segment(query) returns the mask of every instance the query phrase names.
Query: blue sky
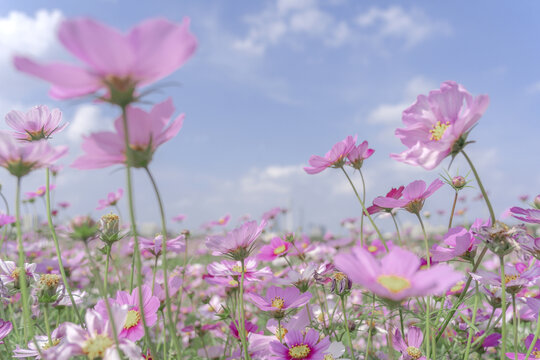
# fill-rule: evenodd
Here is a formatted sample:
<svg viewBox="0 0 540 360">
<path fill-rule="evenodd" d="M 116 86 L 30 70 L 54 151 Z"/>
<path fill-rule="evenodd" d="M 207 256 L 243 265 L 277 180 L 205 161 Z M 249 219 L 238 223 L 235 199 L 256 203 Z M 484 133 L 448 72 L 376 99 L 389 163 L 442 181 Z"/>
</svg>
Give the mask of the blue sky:
<svg viewBox="0 0 540 360">
<path fill-rule="evenodd" d="M 540 80 L 538 33 L 540 26 L 535 16 L 540 9 L 537 2 L 439 2 L 425 1 L 409 2 L 336 0 L 244 1 L 114 1 L 26 1 L 22 4 L 0 2 L 0 79 L 4 85 L 0 91 L 0 111 L 3 115 L 12 109 L 24 110 L 41 103 L 60 108 L 71 125 L 53 142 L 70 145 L 70 155 L 62 162 L 68 166 L 80 152 L 81 135 L 109 127 L 117 114 L 107 106 L 78 101 L 56 102 L 47 97 L 48 84 L 12 70 L 10 54 L 26 54 L 38 59 L 76 61 L 56 42 L 55 29 L 64 17 L 89 16 L 124 30 L 149 17 L 163 16 L 178 22 L 185 16 L 191 17 L 191 28 L 200 43 L 195 56 L 182 68 L 163 82 L 175 84 L 150 98 L 155 102 L 172 95 L 178 113 L 186 113 L 184 127 L 176 138 L 158 150 L 152 166 L 166 200 L 167 214 L 185 213 L 188 217 L 184 226 L 196 230 L 201 223 L 229 213 L 236 219 L 247 213 L 256 217 L 273 206 L 290 207 L 293 227 L 321 224 L 337 232 L 341 218 L 360 215 L 359 206 L 341 173 L 330 170 L 313 177 L 302 172 L 311 154 L 323 154 L 335 143 L 353 133 L 377 151 L 364 165 L 369 201 L 393 187 L 419 179 L 432 182 L 449 162 L 430 172 L 392 161 L 388 154 L 405 150 L 393 134 L 396 127 L 401 127 L 401 113 L 420 94 L 438 87 L 443 80 L 454 80 L 464 85 L 473 95 L 489 94 L 491 104 L 470 137 L 477 142 L 468 148 L 491 194 L 497 214 L 518 202 L 518 194 L 539 194 L 540 174 L 538 155 Z M 101 215 L 95 209 L 98 199 L 124 185 L 123 173 L 114 169 L 80 172 L 66 166 L 59 180 L 56 198 L 72 202 L 71 213 Z M 157 221 L 158 212 L 147 180 L 142 172 L 136 174 L 137 216 L 141 222 Z M 445 187 L 425 207 L 433 211 L 451 206 L 452 191 Z M 487 214 L 482 204 L 470 201 L 479 191 L 468 190 L 467 219 Z M 25 192 L 43 184 L 44 173 L 37 172 L 24 181 Z M 0 174 L 3 191 L 11 197 L 14 184 L 5 171 Z M 467 167 L 460 158 L 451 168 L 466 174 Z M 448 219 L 432 218 L 433 224 L 445 223 Z M 406 213 L 401 221 L 415 220 Z"/>
</svg>

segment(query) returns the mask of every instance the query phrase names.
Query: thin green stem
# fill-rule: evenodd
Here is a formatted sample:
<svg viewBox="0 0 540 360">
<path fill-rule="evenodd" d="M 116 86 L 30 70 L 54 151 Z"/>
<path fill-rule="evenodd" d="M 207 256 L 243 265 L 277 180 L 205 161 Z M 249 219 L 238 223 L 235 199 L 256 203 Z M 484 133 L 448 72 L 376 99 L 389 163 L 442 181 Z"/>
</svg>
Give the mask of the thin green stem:
<svg viewBox="0 0 540 360">
<path fill-rule="evenodd" d="M 483 196 L 489 211 L 491 220 L 491 224 L 492 226 L 496 223 L 496 218 L 490 201 L 487 193 L 474 166 L 472 162 L 468 156 L 464 151 L 465 150 L 461 150 L 461 152 L 467 161 L 476 179 L 478 185 Z"/>
<path fill-rule="evenodd" d="M 535 332 L 534 337 L 527 351 L 526 355 L 524 359 L 529 359 L 529 357 L 535 347 L 537 340 L 540 334 L 540 312 L 537 319 L 537 323 Z"/>
<path fill-rule="evenodd" d="M 404 320 L 402 311 L 402 307 L 400 305 L 399 310 L 400 322 L 400 326 L 402 337 L 405 337 L 404 326 Z"/>
<path fill-rule="evenodd" d="M 49 322 L 48 309 L 48 304 L 44 304 L 43 310 L 45 326 L 48 339 L 49 343 L 49 345 L 52 345 L 51 331 Z"/>
<path fill-rule="evenodd" d="M 341 167 L 341 169 L 345 175 L 349 182 L 356 196 L 362 207 L 364 214 L 367 216 L 376 232 L 378 236 L 386 250 L 388 252 L 389 250 L 385 240 L 382 235 L 372 218 L 367 211 L 367 210 L 364 203 L 360 197 L 353 183 L 348 174 L 344 168 L 345 167 Z"/>
<path fill-rule="evenodd" d="M 17 236 L 19 259 L 19 274 L 18 278 L 20 286 L 23 312 L 24 326 L 23 330 L 24 338 L 24 342 L 27 343 L 29 338 L 33 338 L 33 326 L 31 326 L 31 318 L 29 304 L 29 297 L 27 279 L 25 265 L 25 256 L 23 244 L 21 223 L 20 204 L 21 182 L 21 177 L 18 177 L 17 180 L 15 206 L 16 208 L 16 218 Z"/>
<path fill-rule="evenodd" d="M 239 334 L 242 344 L 244 356 L 244 360 L 250 360 L 250 357 L 248 349 L 247 336 L 245 329 L 245 321 L 244 298 L 244 288 L 245 266 L 244 259 L 242 259 L 241 262 L 242 273 L 241 276 L 239 300 L 240 300 L 240 318 L 241 316 L 240 323 L 241 321 L 240 328 L 240 332 Z"/>
<path fill-rule="evenodd" d="M 351 359 L 355 359 L 351 336 L 350 333 L 346 312 L 345 299 L 344 301 L 345 296 L 341 295 L 343 296 L 340 296 L 341 300 L 342 310 L 344 318 L 344 327 L 345 327 L 348 339 L 348 344 L 351 357 Z"/>
<path fill-rule="evenodd" d="M 516 303 L 516 298 L 514 293 L 512 293 L 512 297 L 513 315 L 513 319 L 512 323 L 513 323 L 514 343 L 514 351 L 515 357 L 517 360 L 518 342 L 518 328 L 517 319 L 518 319 Z"/>
<path fill-rule="evenodd" d="M 506 312 L 507 308 L 506 299 L 506 287 L 504 263 L 504 256 L 500 256 L 500 260 L 501 286 L 501 299 L 502 319 L 502 323 L 501 336 L 502 334 L 501 343 L 501 360 L 504 360 L 506 357 L 506 328 Z"/>
<path fill-rule="evenodd" d="M 449 222 L 448 228 L 449 230 L 452 226 L 453 219 L 456 205 L 458 197 L 458 191 L 455 191 L 455 194 L 453 202 L 452 210 L 451 210 Z"/>
<path fill-rule="evenodd" d="M 158 263 L 158 256 L 155 256 L 153 271 L 152 280 L 152 293 L 154 293 L 155 283 L 156 276 Z"/>
<path fill-rule="evenodd" d="M 395 214 L 391 211 L 390 212 L 391 216 L 393 220 L 395 226 L 398 239 L 399 242 L 401 247 L 403 247 L 403 243 L 400 234 L 399 227 L 397 223 Z"/>
<path fill-rule="evenodd" d="M 370 346 L 372 341 L 372 328 L 374 327 L 373 322 L 374 324 L 374 318 L 375 300 L 375 296 L 372 292 L 372 302 L 371 317 L 370 321 L 368 325 L 368 338 L 364 359 L 368 359 Z"/>
<path fill-rule="evenodd" d="M 364 204 L 365 204 L 366 194 L 366 190 L 365 181 L 361 170 L 359 168 L 359 173 L 361 178 L 362 184 L 362 199 Z M 364 215 L 363 211 L 361 217 L 360 230 L 361 242 L 361 246 L 364 247 L 364 233 L 363 229 L 364 221 Z"/>
<path fill-rule="evenodd" d="M 470 325 L 469 327 L 469 331 L 466 349 L 465 355 L 463 359 L 468 360 L 471 347 L 472 340 L 474 333 L 474 331 Z M 475 324 L 478 306 L 479 299 L 478 286 L 476 286 L 475 299 L 473 308 L 472 323 L 473 326 Z"/>
<path fill-rule="evenodd" d="M 425 328 L 426 340 L 426 356 L 428 360 L 430 357 L 431 340 L 430 337 L 430 312 L 431 298 L 432 297 L 428 296 L 426 306 L 426 324 Z M 431 265 L 428 238 L 423 221 L 419 213 L 414 213 L 417 217 L 421 226 L 423 234 L 426 253 L 427 268 L 429 269 Z"/>
<path fill-rule="evenodd" d="M 162 247 L 161 252 L 163 268 L 165 296 L 165 306 L 169 324 L 169 328 L 177 354 L 177 358 L 180 359 L 180 346 L 176 336 L 172 336 L 176 334 L 175 327 L 175 323 L 173 319 L 171 305 L 168 282 L 168 272 L 167 249 L 167 232 L 166 219 L 163 202 L 156 182 L 148 167 L 144 168 L 151 182 L 157 199 L 160 212 L 162 232 Z M 156 258 L 156 265 L 157 263 L 157 256 Z"/>
<path fill-rule="evenodd" d="M 106 260 L 104 278 L 104 293 L 107 298 L 108 296 L 108 281 L 109 269 L 109 265 L 111 253 L 111 247 L 110 245 L 106 245 Z"/>
</svg>

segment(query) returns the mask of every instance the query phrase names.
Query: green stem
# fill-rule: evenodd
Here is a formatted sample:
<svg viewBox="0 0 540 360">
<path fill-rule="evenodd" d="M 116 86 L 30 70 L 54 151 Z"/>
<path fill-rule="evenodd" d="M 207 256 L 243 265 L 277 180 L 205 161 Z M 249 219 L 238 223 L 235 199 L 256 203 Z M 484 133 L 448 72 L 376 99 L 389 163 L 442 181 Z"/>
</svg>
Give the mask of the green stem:
<svg viewBox="0 0 540 360">
<path fill-rule="evenodd" d="M 471 347 L 471 343 L 474 333 L 474 331 L 470 325 L 469 327 L 469 331 L 466 349 L 465 355 L 463 359 L 468 360 Z M 475 324 L 478 306 L 479 299 L 478 286 L 476 286 L 475 299 L 473 310 L 472 322 L 470 323 L 473 325 Z"/>
<path fill-rule="evenodd" d="M 372 218 L 367 211 L 367 210 L 364 203 L 360 197 L 353 183 L 348 174 L 344 168 L 345 167 L 341 167 L 341 169 L 347 178 L 356 196 L 362 207 L 364 214 L 367 216 L 376 232 L 379 238 L 383 244 L 387 252 L 389 251 L 388 247 L 380 231 L 376 225 Z"/>
<path fill-rule="evenodd" d="M 506 299 L 506 284 L 505 277 L 504 260 L 504 256 L 500 256 L 501 288 L 502 289 L 501 296 L 502 321 L 502 325 L 501 334 L 502 335 L 501 342 L 501 360 L 504 360 L 506 357 L 505 352 L 506 354 L 506 312 L 507 308 Z"/>
<path fill-rule="evenodd" d="M 404 322 L 402 310 L 402 309 L 401 305 L 399 308 L 400 324 L 401 333 L 403 338 L 405 337 L 404 326 Z"/>
<path fill-rule="evenodd" d="M 540 312 L 537 319 L 537 324 L 535 332 L 534 337 L 528 349 L 526 354 L 525 359 L 529 359 L 529 357 L 535 347 L 535 345 L 540 334 Z"/>
<path fill-rule="evenodd" d="M 496 223 L 496 218 L 490 201 L 478 174 L 472 162 L 468 156 L 464 151 L 465 150 L 461 150 L 461 152 L 467 161 L 475 177 L 485 201 L 489 211 L 491 220 L 491 224 L 492 226 Z"/>
<path fill-rule="evenodd" d="M 156 275 L 157 271 L 158 260 L 158 256 L 155 256 L 154 266 L 153 268 L 152 285 L 152 293 L 154 293 L 155 283 Z"/>
<path fill-rule="evenodd" d="M 175 327 L 175 323 L 173 319 L 171 305 L 168 282 L 168 273 L 167 250 L 167 232 L 166 219 L 163 202 L 156 182 L 148 167 L 145 167 L 146 172 L 152 184 L 158 203 L 160 212 L 162 232 L 162 247 L 161 251 L 165 289 L 165 303 L 166 311 L 169 323 L 169 330 L 173 339 L 177 339 L 176 335 Z M 177 358 L 180 359 L 180 346 L 178 341 L 173 341 L 177 354 Z M 157 256 L 156 258 L 156 265 L 157 263 Z"/>
<path fill-rule="evenodd" d="M 428 296 L 426 306 L 426 325 L 425 329 L 426 339 L 426 356 L 428 360 L 430 357 L 430 349 L 431 345 L 430 334 L 430 308 L 431 298 L 432 297 Z M 415 215 L 416 215 L 420 223 L 424 237 L 424 241 L 426 253 L 427 268 L 429 269 L 431 265 L 428 238 L 423 221 L 418 211 Z"/>
<path fill-rule="evenodd" d="M 49 343 L 49 345 L 52 345 L 51 331 L 50 328 L 48 312 L 48 304 L 44 304 L 43 310 L 45 326 L 48 339 Z"/>
<path fill-rule="evenodd" d="M 452 226 L 453 219 L 456 205 L 458 197 L 458 191 L 456 191 L 455 194 L 453 202 L 452 210 L 451 210 L 449 222 L 448 228 L 449 230 Z"/>
<path fill-rule="evenodd" d="M 343 296 L 340 296 L 341 300 L 342 308 L 344 319 L 344 327 L 345 327 L 348 339 L 349 351 L 350 351 L 351 359 L 355 359 L 351 336 L 350 333 L 346 311 L 345 301 L 344 300 L 345 296 L 341 295 Z"/>
<path fill-rule="evenodd" d="M 398 239 L 399 242 L 401 247 L 403 247 L 403 243 L 400 234 L 399 227 L 397 223 L 395 214 L 391 211 L 390 212 L 391 216 L 393 220 L 395 226 Z"/>
<path fill-rule="evenodd" d="M 126 181 L 128 197 L 128 206 L 130 219 L 131 231 L 134 241 L 134 259 L 136 271 L 136 277 L 138 289 L 138 296 L 140 305 L 139 309 L 144 330 L 144 336 L 147 347 L 153 348 L 153 346 L 149 334 L 149 329 L 146 322 L 144 307 L 143 289 L 142 272 L 142 263 L 141 259 L 136 221 L 134 208 L 132 180 L 131 177 L 131 151 L 127 118 L 126 105 L 121 106 L 122 114 L 122 120 L 124 136 L 126 163 Z M 155 353 L 152 348 L 152 353 Z"/>
<path fill-rule="evenodd" d="M 111 246 L 110 245 L 106 245 L 106 262 L 105 266 L 104 283 L 104 293 L 107 298 L 108 296 L 108 284 L 109 266 L 111 250 Z"/>
<path fill-rule="evenodd" d="M 244 298 L 244 281 L 245 267 L 244 258 L 241 261 L 242 272 L 241 276 L 239 300 L 240 300 L 240 309 L 241 323 L 239 327 L 241 332 L 239 334 L 242 343 L 244 356 L 244 360 L 250 360 L 248 349 L 248 345 L 246 336 L 247 336 L 245 329 L 245 321 Z"/>
<path fill-rule="evenodd" d="M 376 295 L 372 294 L 372 302 L 371 317 L 370 321 L 368 325 L 368 338 L 364 359 L 368 359 L 369 353 L 369 349 L 372 341 L 372 331 L 374 318 L 375 300 L 375 296 Z"/>
<path fill-rule="evenodd" d="M 21 290 L 21 298 L 23 311 L 24 327 L 23 331 L 24 337 L 24 342 L 27 343 L 29 338 L 33 338 L 33 326 L 31 326 L 31 318 L 30 313 L 28 288 L 25 265 L 25 257 L 22 236 L 22 232 L 20 214 L 20 204 L 21 182 L 21 177 L 17 177 L 16 197 L 15 201 L 16 211 L 16 218 L 17 236 L 19 259 L 19 274 L 18 278 Z"/>
<path fill-rule="evenodd" d="M 518 318 L 516 304 L 516 298 L 514 293 L 512 293 L 512 297 L 513 315 L 513 322 L 514 342 L 514 349 L 515 357 L 517 360 L 518 342 L 518 327 L 517 320 Z"/>
<path fill-rule="evenodd" d="M 363 202 L 365 205 L 366 193 L 365 181 L 361 170 L 359 168 L 359 173 L 361 178 L 362 184 L 362 191 L 363 197 L 362 195 Z M 360 230 L 361 242 L 361 246 L 364 247 L 364 233 L 363 229 L 364 221 L 364 213 L 362 213 L 361 218 Z"/>
</svg>

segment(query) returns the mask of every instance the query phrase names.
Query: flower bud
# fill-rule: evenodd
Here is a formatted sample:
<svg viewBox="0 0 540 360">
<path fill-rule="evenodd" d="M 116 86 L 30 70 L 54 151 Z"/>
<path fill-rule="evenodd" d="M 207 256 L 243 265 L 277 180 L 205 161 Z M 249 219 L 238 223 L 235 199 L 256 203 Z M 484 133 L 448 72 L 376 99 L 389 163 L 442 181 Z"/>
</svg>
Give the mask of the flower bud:
<svg viewBox="0 0 540 360">
<path fill-rule="evenodd" d="M 115 242 L 119 239 L 119 219 L 118 215 L 110 213 L 101 217 L 99 221 L 99 225 L 101 233 L 100 234 L 100 239 L 107 244 L 111 244 Z"/>
<path fill-rule="evenodd" d="M 536 208 L 539 209 L 540 209 L 540 195 L 537 195 L 534 199 L 533 203 Z"/>
<path fill-rule="evenodd" d="M 37 293 L 38 299 L 40 303 L 51 303 L 57 300 L 57 290 L 60 283 L 60 276 L 56 274 L 42 274 L 37 284 Z"/>
<path fill-rule="evenodd" d="M 459 175 L 452 178 L 452 184 L 455 189 L 458 190 L 462 189 L 466 184 L 467 182 L 466 180 L 463 176 L 459 176 Z"/>
<path fill-rule="evenodd" d="M 94 220 L 87 216 L 77 216 L 71 221 L 71 225 L 73 232 L 69 235 L 74 239 L 81 240 L 85 242 L 96 235 L 98 228 Z"/>
<path fill-rule="evenodd" d="M 336 295 L 341 296 L 347 294 L 351 288 L 352 284 L 351 280 L 344 274 L 340 272 L 337 272 L 332 275 L 331 293 L 332 292 L 336 294 Z"/>
</svg>

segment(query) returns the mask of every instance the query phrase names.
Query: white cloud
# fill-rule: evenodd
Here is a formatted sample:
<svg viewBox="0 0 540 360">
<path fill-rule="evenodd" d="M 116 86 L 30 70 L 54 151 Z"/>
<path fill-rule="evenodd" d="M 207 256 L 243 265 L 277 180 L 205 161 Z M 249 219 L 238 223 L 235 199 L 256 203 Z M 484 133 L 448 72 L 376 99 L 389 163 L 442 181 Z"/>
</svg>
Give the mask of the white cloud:
<svg viewBox="0 0 540 360">
<path fill-rule="evenodd" d="M 72 142 L 76 143 L 81 141 L 83 135 L 88 135 L 93 132 L 100 130 L 103 130 L 104 124 L 111 124 L 110 119 L 105 119 L 103 115 L 100 107 L 96 105 L 85 104 L 78 107 L 75 112 L 73 118 L 66 130 L 68 139 Z"/>
</svg>

